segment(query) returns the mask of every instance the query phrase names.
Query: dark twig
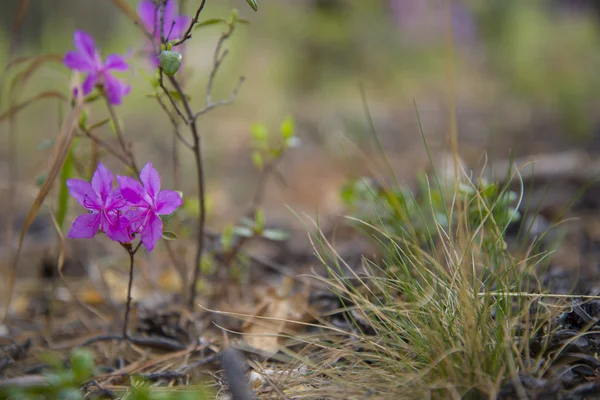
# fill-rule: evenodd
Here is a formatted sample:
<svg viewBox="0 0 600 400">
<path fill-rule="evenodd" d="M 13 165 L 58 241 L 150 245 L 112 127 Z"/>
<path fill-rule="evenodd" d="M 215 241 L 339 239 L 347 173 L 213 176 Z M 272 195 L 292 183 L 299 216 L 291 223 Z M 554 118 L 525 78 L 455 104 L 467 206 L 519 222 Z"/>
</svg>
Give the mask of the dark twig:
<svg viewBox="0 0 600 400">
<path fill-rule="evenodd" d="M 99 396 L 103 398 L 116 399 L 117 395 L 112 391 L 103 387 L 103 386 L 99 384 L 96 380 L 92 380 L 92 381 L 85 385 L 84 388 L 86 392 L 90 392 L 90 387 L 93 386 L 97 388 L 99 390 L 95 391 L 94 390 L 94 395 Z"/>
<path fill-rule="evenodd" d="M 188 375 L 182 372 L 172 371 L 163 371 L 161 372 L 150 373 L 144 374 L 136 374 L 136 376 L 140 376 L 142 379 L 153 381 L 162 379 L 169 380 L 185 378 Z"/>
<path fill-rule="evenodd" d="M 157 93 L 156 98 L 157 100 L 162 109 L 163 109 L 169 118 L 170 121 L 173 126 L 173 130 L 176 136 L 187 148 L 192 149 L 193 149 L 193 145 L 182 136 L 179 130 L 179 126 L 175 118 L 169 110 L 168 110 L 166 105 L 161 98 Z"/>
<path fill-rule="evenodd" d="M 171 104 L 177 113 L 182 119 L 185 123 L 187 123 L 190 117 L 186 117 L 178 106 L 175 100 L 168 89 L 164 84 L 162 71 L 160 71 L 159 76 L 159 85 L 170 100 Z M 187 102 L 186 98 L 182 96 L 182 102 Z M 181 94 L 182 95 L 183 95 L 183 90 Z"/>
<path fill-rule="evenodd" d="M 122 338 L 125 340 L 128 339 L 127 329 L 132 297 L 131 295 L 132 289 L 133 276 L 134 262 L 134 258 L 135 254 L 140 247 L 142 241 L 140 241 L 137 246 L 133 249 L 130 243 L 121 243 L 123 247 L 127 250 L 130 260 L 130 266 L 128 287 L 127 300 L 124 321 L 122 334 Z"/>
<path fill-rule="evenodd" d="M 173 45 L 174 47 L 180 45 L 192 37 L 191 32 L 194 26 L 198 21 L 201 13 L 206 3 L 206 0 L 202 0 L 202 2 L 198 8 L 197 9 L 194 17 L 190 23 L 190 24 L 186 30 L 182 38 L 181 38 Z"/>
<path fill-rule="evenodd" d="M 132 336 L 128 335 L 124 340 L 123 334 L 104 334 L 92 337 L 81 344 L 77 347 L 85 347 L 98 342 L 111 341 L 117 341 L 128 340 L 129 342 L 137 345 L 150 347 L 170 351 L 180 351 L 186 348 L 183 344 L 178 341 L 172 339 L 161 337 L 150 337 Z"/>
<path fill-rule="evenodd" d="M 217 72 L 228 51 L 221 51 L 224 43 L 233 33 L 235 25 L 231 23 L 228 30 L 221 35 L 216 47 L 213 58 L 213 64 L 207 85 L 206 102 L 205 107 L 198 112 L 194 113 L 179 81 L 173 76 L 167 77 L 172 86 L 177 93 L 183 106 L 183 110 L 179 108 L 171 93 L 166 87 L 163 81 L 164 77 L 162 69 L 159 73 L 159 84 L 177 113 L 190 128 L 193 142 L 190 146 L 194 153 L 197 176 L 197 184 L 200 212 L 198 220 L 198 240 L 194 262 L 193 277 L 190 284 L 189 307 L 193 311 L 197 291 L 196 287 L 202 271 L 201 264 L 204 247 L 205 222 L 206 218 L 204 172 L 202 158 L 201 138 L 197 125 L 197 119 L 202 115 L 215 108 L 232 103 L 235 99 L 244 80 L 243 76 L 233 91 L 229 99 L 212 102 L 212 89 Z M 191 31 L 197 22 L 207 0 L 203 0 L 184 35 L 174 46 L 181 44 L 191 37 Z M 175 119 L 169 113 L 172 124 L 177 127 Z M 175 130 L 176 134 L 184 143 L 178 130 Z M 162 103 L 163 108 L 166 109 Z"/>
<path fill-rule="evenodd" d="M 196 368 L 212 363 L 218 359 L 219 355 L 219 353 L 214 353 L 194 362 L 187 365 L 179 369 L 179 371 L 183 373 Z"/>
</svg>

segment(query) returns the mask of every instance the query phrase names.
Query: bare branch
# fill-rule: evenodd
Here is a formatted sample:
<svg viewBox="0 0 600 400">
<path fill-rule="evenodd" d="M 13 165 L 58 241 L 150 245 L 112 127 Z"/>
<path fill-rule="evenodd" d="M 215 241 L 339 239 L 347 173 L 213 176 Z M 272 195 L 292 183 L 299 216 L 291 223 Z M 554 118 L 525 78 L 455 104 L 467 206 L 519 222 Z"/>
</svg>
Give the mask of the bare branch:
<svg viewBox="0 0 600 400">
<path fill-rule="evenodd" d="M 206 3 L 206 0 L 202 0 L 202 2 L 196 11 L 195 15 L 190 24 L 186 30 L 182 38 L 175 43 L 174 42 L 174 47 L 180 45 L 192 37 L 191 32 L 194 26 L 198 21 L 201 13 Z"/>
<path fill-rule="evenodd" d="M 245 77 L 241 76 L 236 86 L 228 99 L 221 100 L 215 103 L 210 103 L 206 105 L 203 109 L 194 114 L 192 119 L 195 120 L 204 114 L 205 114 L 213 109 L 223 106 L 232 104 L 236 99 L 238 95 L 242 85 L 245 80 Z"/>
<path fill-rule="evenodd" d="M 169 99 L 171 103 L 171 104 L 176 111 L 178 115 L 182 118 L 183 122 L 187 124 L 188 120 L 188 117 L 186 117 L 177 105 L 176 101 L 175 100 L 169 91 L 164 84 L 162 70 L 160 70 L 159 73 L 159 84 L 162 89 Z M 184 107 L 187 102 L 185 98 L 183 91 L 181 90 L 179 94 L 181 98 L 184 103 Z"/>
<path fill-rule="evenodd" d="M 162 109 L 163 109 L 169 118 L 173 127 L 174 132 L 177 137 L 187 148 L 192 149 L 193 149 L 193 145 L 187 141 L 184 137 L 182 137 L 180 132 L 179 131 L 178 125 L 176 120 L 172 113 L 168 110 L 166 105 L 161 98 L 157 93 L 156 98 L 157 100 Z"/>
</svg>

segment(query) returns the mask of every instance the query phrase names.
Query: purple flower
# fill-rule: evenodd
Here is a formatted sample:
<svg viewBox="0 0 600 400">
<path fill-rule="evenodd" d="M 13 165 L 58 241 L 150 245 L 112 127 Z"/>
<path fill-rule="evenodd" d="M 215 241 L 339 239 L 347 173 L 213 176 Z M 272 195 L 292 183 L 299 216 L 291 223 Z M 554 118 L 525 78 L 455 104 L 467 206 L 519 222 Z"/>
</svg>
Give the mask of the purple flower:
<svg viewBox="0 0 600 400">
<path fill-rule="evenodd" d="M 74 42 L 76 50 L 67 52 L 63 60 L 64 64 L 71 69 L 87 73 L 87 76 L 82 85 L 83 95 L 89 94 L 96 85 L 102 85 L 107 98 L 111 104 L 117 105 L 121 103 L 122 97 L 129 93 L 131 87 L 113 76 L 111 71 L 127 71 L 128 65 L 120 55 L 114 54 L 109 55 L 104 62 L 91 36 L 85 32 L 77 30 L 74 34 Z"/>
<path fill-rule="evenodd" d="M 103 164 L 99 163 L 90 183 L 79 179 L 67 179 L 66 184 L 71 195 L 84 207 L 90 212 L 76 218 L 68 235 L 71 238 L 93 238 L 100 228 L 110 239 L 121 242 L 129 242 L 133 239 L 128 232 L 129 221 L 123 216 L 123 207 L 127 206 L 127 201 L 122 196 L 119 189 L 113 189 L 113 177 L 111 173 Z"/>
<path fill-rule="evenodd" d="M 141 240 L 148 251 L 152 251 L 157 241 L 161 238 L 163 225 L 159 215 L 167 215 L 173 213 L 182 203 L 182 198 L 178 193 L 168 190 L 160 190 L 160 178 L 158 172 L 153 168 L 151 163 L 147 163 L 140 173 L 140 178 L 143 186 L 133 178 L 121 176 L 117 176 L 117 180 L 119 184 L 123 197 L 129 202 L 132 209 L 127 215 L 131 225 L 130 229 L 134 232 L 141 232 Z"/>
<path fill-rule="evenodd" d="M 159 67 L 159 55 L 155 54 L 154 45 L 159 44 L 163 35 L 167 41 L 175 39 L 181 39 L 190 23 L 190 18 L 184 15 L 176 15 L 177 11 L 176 0 L 166 0 L 164 7 L 164 24 L 161 29 L 161 20 L 160 16 L 161 8 L 155 4 L 153 0 L 141 0 L 138 4 L 137 9 L 137 13 L 141 21 L 145 28 L 150 34 L 154 33 L 154 43 L 147 43 L 147 51 L 152 55 L 151 62 L 154 67 Z"/>
</svg>

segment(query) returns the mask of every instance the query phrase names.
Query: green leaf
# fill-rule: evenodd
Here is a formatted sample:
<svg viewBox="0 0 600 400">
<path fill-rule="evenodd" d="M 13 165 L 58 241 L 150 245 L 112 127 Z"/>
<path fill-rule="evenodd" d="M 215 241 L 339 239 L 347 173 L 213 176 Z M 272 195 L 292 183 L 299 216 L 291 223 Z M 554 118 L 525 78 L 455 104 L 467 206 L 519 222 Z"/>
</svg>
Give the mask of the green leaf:
<svg viewBox="0 0 600 400">
<path fill-rule="evenodd" d="M 59 227 L 62 230 L 68 210 L 70 196 L 68 190 L 66 183 L 67 179 L 74 177 L 74 151 L 75 143 L 74 141 L 67 155 L 60 174 L 60 178 L 57 209 L 56 212 L 56 219 Z"/>
<path fill-rule="evenodd" d="M 224 249 L 224 250 L 228 251 L 231 247 L 233 241 L 234 227 L 230 225 L 229 225 L 224 228 L 223 233 L 221 237 L 221 243 Z"/>
<path fill-rule="evenodd" d="M 164 223 L 168 222 L 177 212 L 177 210 L 172 213 L 167 215 L 159 215 L 160 218 L 163 222 Z"/>
<path fill-rule="evenodd" d="M 173 99 L 177 101 L 181 101 L 182 100 L 180 95 L 178 91 L 174 90 L 170 91 L 169 92 L 169 93 Z M 185 98 L 189 101 L 191 100 L 191 96 L 188 94 L 184 94 Z"/>
<path fill-rule="evenodd" d="M 85 128 L 87 122 L 88 114 L 84 109 L 80 114 L 78 124 L 79 122 L 79 127 L 84 128 Z"/>
<path fill-rule="evenodd" d="M 194 197 L 188 197 L 184 199 L 183 204 L 183 209 L 192 216 L 198 216 L 200 213 L 200 204 L 198 198 Z"/>
<path fill-rule="evenodd" d="M 168 231 L 164 231 L 162 234 L 162 238 L 166 240 L 172 241 L 173 240 L 177 240 L 177 235 L 173 232 Z"/>
<path fill-rule="evenodd" d="M 295 128 L 294 124 L 294 120 L 292 119 L 293 118 L 289 116 L 285 118 L 280 127 L 280 131 L 282 136 L 283 141 L 286 143 L 292 138 L 294 137 Z"/>
<path fill-rule="evenodd" d="M 259 124 L 253 124 L 251 128 L 252 136 L 255 141 L 259 143 L 264 143 L 267 141 L 268 135 L 268 131 L 265 125 Z"/>
<path fill-rule="evenodd" d="M 258 151 L 254 151 L 252 154 L 252 161 L 255 167 L 260 171 L 262 171 L 264 167 L 264 162 L 262 154 Z"/>
<path fill-rule="evenodd" d="M 77 349 L 71 354 L 70 361 L 71 367 L 74 373 L 74 377 L 76 382 L 80 382 L 84 381 L 88 379 L 93 375 L 94 365 L 94 354 L 88 350 L 82 349 Z"/>
<path fill-rule="evenodd" d="M 97 91 L 91 94 L 84 99 L 84 103 L 88 104 L 92 103 L 101 98 L 102 98 L 102 94 Z"/>
<path fill-rule="evenodd" d="M 253 237 L 254 235 L 254 230 L 248 227 L 244 226 L 237 226 L 233 228 L 233 233 L 238 236 L 245 237 Z"/>
<path fill-rule="evenodd" d="M 246 1 L 251 8 L 256 12 L 258 9 L 258 5 L 256 1 L 257 0 L 246 0 Z"/>
<path fill-rule="evenodd" d="M 267 229 L 262 232 L 262 236 L 270 240 L 277 241 L 284 241 L 290 238 L 290 233 L 283 230 L 275 229 Z"/>
<path fill-rule="evenodd" d="M 194 27 L 194 29 L 198 29 L 198 28 L 210 26 L 222 23 L 223 24 L 227 24 L 227 21 L 223 19 L 219 18 L 213 18 L 200 22 L 198 22 Z"/>
<path fill-rule="evenodd" d="M 238 18 L 236 22 L 239 23 L 244 24 L 248 24 L 251 22 L 247 19 L 243 18 Z"/>
<path fill-rule="evenodd" d="M 265 211 L 260 208 L 256 210 L 255 215 L 255 231 L 260 234 L 264 230 L 265 224 L 265 216 L 264 212 Z"/>
<path fill-rule="evenodd" d="M 140 68 L 140 72 L 150 85 L 155 89 L 156 89 L 160 86 L 159 79 L 159 75 L 158 70 L 152 77 L 142 70 Z"/>
</svg>

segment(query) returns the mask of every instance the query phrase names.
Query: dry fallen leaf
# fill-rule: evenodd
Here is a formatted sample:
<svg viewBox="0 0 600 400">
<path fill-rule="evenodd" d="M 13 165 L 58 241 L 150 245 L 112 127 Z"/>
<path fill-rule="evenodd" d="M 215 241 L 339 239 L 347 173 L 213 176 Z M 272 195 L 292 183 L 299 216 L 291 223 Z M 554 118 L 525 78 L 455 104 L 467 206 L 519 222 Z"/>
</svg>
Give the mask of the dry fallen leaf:
<svg viewBox="0 0 600 400">
<path fill-rule="evenodd" d="M 300 331 L 304 324 L 314 319 L 308 305 L 309 289 L 308 284 L 303 292 L 290 295 L 293 284 L 292 278 L 286 277 L 279 289 L 271 288 L 267 291 L 266 296 L 258 306 L 254 317 L 242 326 L 245 341 L 251 347 L 270 355 L 277 353 L 285 344 L 286 338 L 280 335 L 292 335 Z"/>
</svg>

